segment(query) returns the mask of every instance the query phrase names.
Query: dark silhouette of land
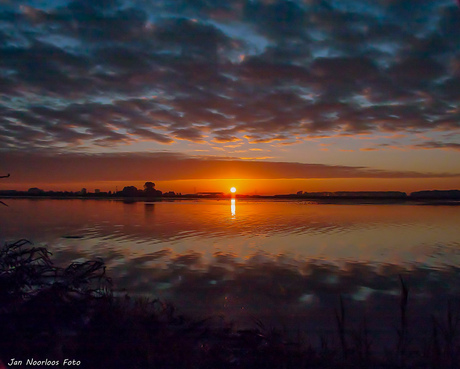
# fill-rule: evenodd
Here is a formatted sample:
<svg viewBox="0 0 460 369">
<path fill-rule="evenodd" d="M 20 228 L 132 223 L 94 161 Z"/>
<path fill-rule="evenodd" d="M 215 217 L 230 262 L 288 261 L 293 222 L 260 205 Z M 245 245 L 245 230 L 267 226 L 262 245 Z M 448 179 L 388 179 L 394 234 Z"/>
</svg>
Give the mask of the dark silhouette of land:
<svg viewBox="0 0 460 369">
<path fill-rule="evenodd" d="M 227 198 L 233 196 L 240 198 L 273 199 L 299 199 L 312 200 L 326 202 L 337 202 L 358 200 L 383 202 L 430 201 L 456 201 L 460 200 L 460 190 L 428 190 L 413 192 L 408 195 L 406 192 L 396 191 L 348 191 L 326 192 L 309 192 L 299 191 L 294 194 L 260 195 L 226 194 L 223 192 L 201 192 L 190 194 L 175 193 L 174 191 L 163 192 L 159 190 L 155 189 L 155 182 L 147 181 L 141 190 L 134 186 L 126 186 L 120 191 L 111 191 L 105 192 L 97 189 L 93 192 L 89 192 L 85 187 L 78 191 L 48 191 L 35 187 L 31 187 L 27 191 L 9 190 L 0 190 L 0 197 L 40 197 L 63 198 L 127 198 L 134 201 L 137 200 L 141 201 L 145 199 L 152 200 L 159 200 L 163 198 L 173 199 L 190 198 Z M 1 178 L 9 178 L 10 174 L 0 177 Z"/>
<path fill-rule="evenodd" d="M 393 202 L 434 202 L 447 201 L 451 202 L 460 201 L 460 190 L 425 190 L 408 194 L 404 192 L 394 191 L 349 191 L 327 192 L 301 192 L 294 194 L 260 195 L 249 195 L 239 194 L 233 195 L 237 198 L 256 199 L 295 199 L 316 201 L 323 202 L 343 202 L 362 201 Z M 232 195 L 221 192 L 202 192 L 191 194 L 184 194 L 171 191 L 165 192 L 156 189 L 150 185 L 144 186 L 144 189 L 139 189 L 134 186 L 126 186 L 120 191 L 101 191 L 89 192 L 84 188 L 79 191 L 48 191 L 35 187 L 30 188 L 26 191 L 12 190 L 0 190 L 0 198 L 19 197 L 72 198 L 127 199 L 134 201 L 172 199 L 208 198 L 219 199 L 230 198 Z"/>
</svg>

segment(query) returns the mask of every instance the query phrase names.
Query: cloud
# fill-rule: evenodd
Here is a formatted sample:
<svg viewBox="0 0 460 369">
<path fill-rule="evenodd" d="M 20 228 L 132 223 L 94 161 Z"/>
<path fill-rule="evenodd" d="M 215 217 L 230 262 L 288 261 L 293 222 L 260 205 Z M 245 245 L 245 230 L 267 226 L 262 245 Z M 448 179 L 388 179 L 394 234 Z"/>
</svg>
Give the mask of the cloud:
<svg viewBox="0 0 460 369">
<path fill-rule="evenodd" d="M 232 158 L 220 157 L 188 156 L 178 153 L 128 153 L 106 154 L 50 153 L 46 150 L 26 153 L 16 152 L 0 152 L 1 171 L 14 174 L 15 181 L 32 183 L 45 180 L 50 183 L 81 182 L 89 181 L 142 180 L 147 176 L 156 180 L 211 179 L 239 178 L 243 179 L 330 178 L 425 178 L 460 177 L 460 172 L 455 174 L 380 170 L 367 167 L 295 163 L 293 162 L 259 161 L 266 158 Z"/>
<path fill-rule="evenodd" d="M 199 142 L 203 140 L 203 137 L 199 130 L 195 128 L 189 128 L 185 129 L 180 129 L 176 130 L 173 132 L 176 138 L 183 139 L 192 141 Z"/>
<path fill-rule="evenodd" d="M 256 24 L 260 32 L 275 40 L 294 38 L 305 38 L 307 17 L 306 11 L 299 3 L 292 1 L 275 1 L 271 2 L 258 1 L 254 2 L 246 2 L 244 10 L 244 15 L 245 19 Z"/>
<path fill-rule="evenodd" d="M 40 148 L 51 147 L 62 151 L 80 149 L 84 151 L 96 145 L 119 145 L 144 141 L 167 144 L 180 140 L 225 143 L 248 137 L 251 142 L 271 142 L 275 140 L 286 143 L 311 137 L 350 135 L 361 133 L 392 132 L 446 131 L 459 128 L 458 97 L 458 57 L 460 16 L 456 5 L 430 0 L 421 5 L 414 0 L 369 2 L 362 0 L 341 3 L 330 0 L 300 1 L 281 1 L 189 2 L 168 0 L 149 4 L 140 1 L 124 2 L 113 1 L 93 2 L 79 0 L 70 2 L 48 2 L 46 6 L 31 2 L 0 4 L 0 104 L 1 116 L 0 144 L 6 149 Z"/>
<path fill-rule="evenodd" d="M 439 142 L 437 141 L 428 141 L 423 143 L 412 146 L 415 148 L 428 149 L 444 149 L 449 150 L 460 151 L 460 143 Z"/>
</svg>

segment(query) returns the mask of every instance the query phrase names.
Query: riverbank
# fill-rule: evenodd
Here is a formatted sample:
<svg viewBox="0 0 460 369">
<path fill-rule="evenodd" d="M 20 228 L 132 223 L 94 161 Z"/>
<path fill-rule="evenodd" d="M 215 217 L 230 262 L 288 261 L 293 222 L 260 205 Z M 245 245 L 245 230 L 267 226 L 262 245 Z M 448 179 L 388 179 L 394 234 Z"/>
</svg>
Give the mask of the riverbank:
<svg viewBox="0 0 460 369">
<path fill-rule="evenodd" d="M 0 199 L 25 199 L 38 200 L 42 199 L 59 200 L 100 200 L 121 201 L 126 203 L 143 202 L 149 203 L 194 200 L 228 200 L 233 199 L 255 201 L 267 200 L 272 201 L 299 201 L 308 202 L 314 204 L 336 204 L 351 205 L 372 204 L 376 205 L 393 204 L 422 205 L 456 206 L 460 205 L 460 200 L 454 198 L 450 199 L 436 198 L 422 198 L 409 196 L 400 198 L 396 197 L 383 198 L 379 197 L 353 196 L 342 197 L 338 196 L 316 197 L 289 195 L 259 196 L 243 195 L 214 197 L 210 196 L 191 195 L 177 196 L 155 197 L 151 198 L 145 197 L 130 197 L 108 196 L 65 196 L 43 195 L 0 195 Z"/>
</svg>

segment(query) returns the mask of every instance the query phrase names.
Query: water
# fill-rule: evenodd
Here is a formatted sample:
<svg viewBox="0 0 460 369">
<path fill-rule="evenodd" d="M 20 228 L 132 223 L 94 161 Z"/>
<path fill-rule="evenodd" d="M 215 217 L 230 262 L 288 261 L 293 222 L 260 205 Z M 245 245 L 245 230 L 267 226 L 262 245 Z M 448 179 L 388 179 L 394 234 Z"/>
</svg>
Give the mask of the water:
<svg viewBox="0 0 460 369">
<path fill-rule="evenodd" d="M 305 330 L 315 337 L 334 330 L 334 310 L 338 305 L 339 296 L 343 296 L 352 324 L 358 324 L 366 315 L 371 329 L 386 340 L 398 324 L 400 274 L 409 286 L 412 324 L 418 335 L 424 335 L 423 323 L 432 314 L 442 314 L 448 301 L 454 301 L 458 298 L 460 285 L 460 207 L 399 204 L 373 205 L 316 204 L 304 201 L 232 200 L 193 200 L 149 203 L 100 200 L 51 200 L 7 199 L 9 207 L 0 209 L 0 243 L 26 238 L 40 245 L 46 245 L 53 253 L 53 260 L 63 266 L 73 261 L 80 261 L 102 257 L 108 266 L 108 274 L 113 277 L 117 291 L 158 297 L 175 303 L 182 312 L 201 316 L 222 315 L 244 326 L 253 324 L 254 319 L 261 319 L 269 325 Z"/>
<path fill-rule="evenodd" d="M 45 244 L 60 254 L 73 250 L 85 257 L 106 256 L 107 251 L 117 252 L 125 261 L 163 249 L 178 254 L 191 250 L 200 253 L 208 262 L 216 252 L 231 253 L 243 260 L 259 253 L 323 260 L 332 263 L 347 261 L 425 266 L 431 268 L 441 268 L 447 265 L 459 265 L 460 232 L 457 226 L 460 222 L 460 208 L 453 206 L 428 206 L 399 204 L 385 205 L 335 205 L 315 204 L 303 201 L 291 201 L 211 200 L 177 201 L 152 203 L 93 200 L 8 200 L 9 207 L 0 209 L 0 241 L 12 241 L 18 238 L 27 238 L 36 243 Z"/>
</svg>

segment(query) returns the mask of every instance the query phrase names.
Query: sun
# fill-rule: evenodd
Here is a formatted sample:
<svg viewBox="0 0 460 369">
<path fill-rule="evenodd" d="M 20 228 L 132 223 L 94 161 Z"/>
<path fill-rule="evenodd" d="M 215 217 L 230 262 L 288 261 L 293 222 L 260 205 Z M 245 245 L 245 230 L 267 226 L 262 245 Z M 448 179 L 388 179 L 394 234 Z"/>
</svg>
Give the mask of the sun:
<svg viewBox="0 0 460 369">
<path fill-rule="evenodd" d="M 231 193 L 236 193 L 236 188 L 234 187 L 233 186 L 230 190 Z"/>
</svg>

